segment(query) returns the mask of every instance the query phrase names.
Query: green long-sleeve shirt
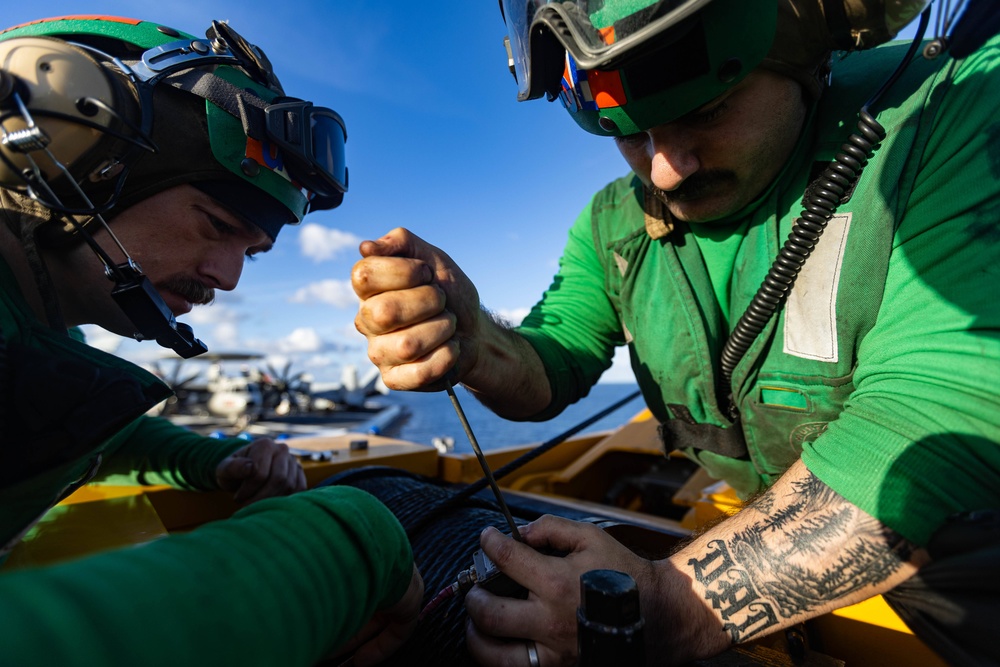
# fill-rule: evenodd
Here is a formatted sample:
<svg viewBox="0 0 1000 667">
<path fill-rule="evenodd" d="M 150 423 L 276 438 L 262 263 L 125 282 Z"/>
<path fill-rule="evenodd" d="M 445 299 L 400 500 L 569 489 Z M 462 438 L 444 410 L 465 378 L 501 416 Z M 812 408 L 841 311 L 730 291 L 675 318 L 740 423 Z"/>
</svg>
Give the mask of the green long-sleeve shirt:
<svg viewBox="0 0 1000 667">
<path fill-rule="evenodd" d="M 350 638 L 377 609 L 399 601 L 410 580 L 412 557 L 406 535 L 391 513 L 372 496 L 351 487 L 323 487 L 287 497 L 260 501 L 226 520 L 208 524 L 188 534 L 175 535 L 141 546 L 35 570 L 18 570 L 0 575 L 0 664 L 23 667 L 86 665 L 128 666 L 311 665 Z"/>
<path fill-rule="evenodd" d="M 0 571 L 0 664 L 13 666 L 78 665 L 311 665 L 352 635 L 380 607 L 397 601 L 406 589 L 412 573 L 412 556 L 405 532 L 387 508 L 369 495 L 353 488 L 324 488 L 256 503 L 229 519 L 148 543 L 50 567 Z M 168 394 L 164 385 L 143 370 L 41 325 L 26 305 L 6 264 L 0 265 L 0 558 L 47 509 L 82 481 L 109 477 L 128 482 L 167 483 L 185 489 L 215 489 L 217 463 L 246 442 L 205 438 L 143 413 Z"/>
<path fill-rule="evenodd" d="M 584 394 L 609 365 L 615 345 L 628 344 L 635 373 L 651 411 L 661 422 L 678 416 L 679 405 L 699 424 L 734 428 L 722 407 L 732 391 L 748 453 L 738 458 L 672 442 L 746 497 L 769 485 L 800 456 L 813 474 L 851 502 L 911 540 L 923 545 L 950 514 L 1000 506 L 1000 305 L 995 286 L 1000 277 L 1000 180 L 997 111 L 1000 101 L 1000 39 L 995 38 L 964 60 L 915 61 L 877 106 L 888 136 L 865 168 L 850 201 L 840 206 L 781 312 L 772 318 L 734 371 L 731 386 L 719 397 L 719 358 L 730 327 L 743 313 L 802 209 L 801 197 L 816 165 L 824 166 L 855 127 L 857 111 L 894 69 L 905 49 L 891 45 L 835 61 L 832 85 L 820 102 L 791 160 L 769 191 L 722 223 L 738 238 L 712 239 L 690 233 L 684 224 L 665 236 L 649 233 L 642 186 L 631 175 L 597 194 L 573 226 L 553 285 L 519 328 L 543 359 L 555 399 L 539 418 L 547 418 Z"/>
</svg>

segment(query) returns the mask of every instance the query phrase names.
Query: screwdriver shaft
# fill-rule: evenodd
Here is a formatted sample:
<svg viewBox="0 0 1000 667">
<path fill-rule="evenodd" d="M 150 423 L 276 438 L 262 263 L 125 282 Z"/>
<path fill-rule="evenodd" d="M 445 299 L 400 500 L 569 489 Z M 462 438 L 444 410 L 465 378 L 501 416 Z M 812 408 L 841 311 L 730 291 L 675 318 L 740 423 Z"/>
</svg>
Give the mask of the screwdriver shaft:
<svg viewBox="0 0 1000 667">
<path fill-rule="evenodd" d="M 490 485 L 511 530 L 511 535 L 516 541 L 523 542 L 522 538 L 490 468 L 467 419 L 452 385 L 446 378 L 445 383 L 447 392 L 461 423 L 477 457 L 486 478 Z"/>
</svg>

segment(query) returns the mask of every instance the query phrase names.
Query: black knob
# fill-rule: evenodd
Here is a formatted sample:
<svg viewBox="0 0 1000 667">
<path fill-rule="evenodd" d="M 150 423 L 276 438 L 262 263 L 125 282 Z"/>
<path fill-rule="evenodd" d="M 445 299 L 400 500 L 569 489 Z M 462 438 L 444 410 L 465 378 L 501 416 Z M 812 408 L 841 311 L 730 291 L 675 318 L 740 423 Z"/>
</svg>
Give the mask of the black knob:
<svg viewBox="0 0 1000 667">
<path fill-rule="evenodd" d="M 578 634 L 579 666 L 584 667 L 613 664 L 632 665 L 642 665 L 645 661 L 643 627 L 637 586 L 630 575 L 613 570 L 593 570 L 581 575 L 581 604 L 578 610 Z"/>
</svg>

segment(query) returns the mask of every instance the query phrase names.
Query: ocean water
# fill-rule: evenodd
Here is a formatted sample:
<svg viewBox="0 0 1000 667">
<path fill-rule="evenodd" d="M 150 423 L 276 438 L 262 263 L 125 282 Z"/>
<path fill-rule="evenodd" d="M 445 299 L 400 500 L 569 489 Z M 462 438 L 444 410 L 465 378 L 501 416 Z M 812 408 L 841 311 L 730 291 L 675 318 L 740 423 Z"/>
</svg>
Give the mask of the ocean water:
<svg viewBox="0 0 1000 667">
<path fill-rule="evenodd" d="M 557 417 L 547 422 L 514 422 L 505 420 L 490 412 L 462 387 L 456 387 L 455 392 L 467 420 L 483 450 L 515 445 L 534 444 L 544 442 L 576 426 L 638 390 L 636 384 L 599 384 L 592 388 L 588 396 L 569 407 Z M 455 452 L 473 452 L 447 392 L 391 392 L 387 396 L 379 397 L 379 402 L 399 404 L 409 412 L 408 416 L 384 435 L 429 445 L 434 444 L 434 438 L 452 438 Z M 584 429 L 579 433 L 589 433 L 614 429 L 641 411 L 645 406 L 639 395 Z"/>
</svg>

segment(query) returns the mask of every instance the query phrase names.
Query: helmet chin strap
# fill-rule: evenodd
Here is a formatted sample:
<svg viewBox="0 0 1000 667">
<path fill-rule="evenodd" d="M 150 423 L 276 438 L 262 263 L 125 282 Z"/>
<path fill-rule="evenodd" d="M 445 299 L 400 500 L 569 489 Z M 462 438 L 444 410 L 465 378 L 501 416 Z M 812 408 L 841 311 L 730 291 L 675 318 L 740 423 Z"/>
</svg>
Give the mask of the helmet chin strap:
<svg viewBox="0 0 1000 667">
<path fill-rule="evenodd" d="M 176 321 L 174 315 L 138 264 L 134 261 L 100 214 L 95 214 L 94 218 L 109 234 L 125 258 L 124 262 L 116 263 L 84 226 L 71 215 L 62 214 L 104 264 L 106 276 L 115 284 L 111 296 L 131 321 L 135 329 L 134 337 L 138 340 L 155 340 L 159 345 L 173 350 L 182 358 L 191 358 L 207 351 L 207 347 L 195 337 L 190 326 Z M 24 175 L 30 196 L 37 201 L 40 193 L 44 193 L 46 199 L 61 206 L 60 200 L 47 183 L 31 153 L 44 153 L 54 166 L 61 171 L 83 202 L 93 209 L 93 204 L 73 178 L 69 171 L 47 148 L 47 138 L 40 132 L 27 150 L 23 151 L 31 167 Z M 13 93 L 31 129 L 34 123 L 18 95 Z M 58 316 L 52 324 L 58 327 L 62 318 Z M 35 261 L 28 260 L 35 264 L 42 259 L 35 254 Z"/>
</svg>

